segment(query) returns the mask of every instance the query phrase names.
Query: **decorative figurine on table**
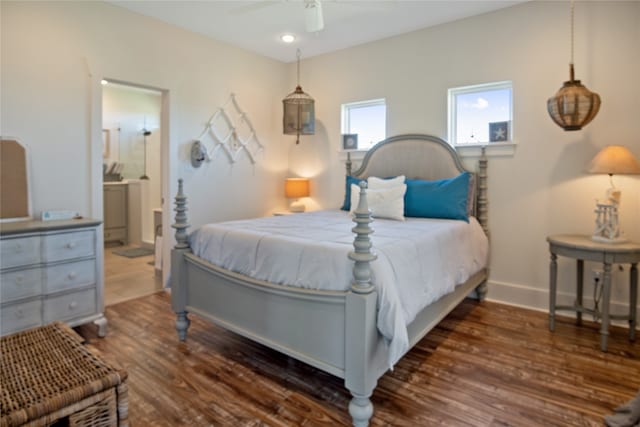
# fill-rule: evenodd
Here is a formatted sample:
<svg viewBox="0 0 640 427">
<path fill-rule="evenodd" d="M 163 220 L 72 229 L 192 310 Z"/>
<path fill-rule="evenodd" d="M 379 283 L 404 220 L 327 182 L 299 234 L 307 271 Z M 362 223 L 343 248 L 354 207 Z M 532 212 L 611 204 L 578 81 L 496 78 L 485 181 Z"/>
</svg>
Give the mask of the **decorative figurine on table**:
<svg viewBox="0 0 640 427">
<path fill-rule="evenodd" d="M 600 203 L 596 202 L 596 226 L 591 240 L 608 243 L 622 243 L 629 240 L 620 236 L 620 232 L 618 212 L 618 208 L 620 201 L 621 192 L 613 187 L 607 190 L 607 203 Z"/>
<path fill-rule="evenodd" d="M 606 193 L 606 202 L 602 203 L 596 202 L 596 226 L 591 240 L 607 243 L 622 243 L 630 241 L 621 236 L 619 221 L 618 210 L 621 198 L 621 191 L 613 185 L 613 174 L 640 174 L 640 163 L 629 149 L 624 146 L 618 145 L 609 145 L 599 151 L 597 155 L 591 160 L 588 170 L 590 173 L 603 174 L 609 175 L 610 183 L 610 187 Z"/>
</svg>

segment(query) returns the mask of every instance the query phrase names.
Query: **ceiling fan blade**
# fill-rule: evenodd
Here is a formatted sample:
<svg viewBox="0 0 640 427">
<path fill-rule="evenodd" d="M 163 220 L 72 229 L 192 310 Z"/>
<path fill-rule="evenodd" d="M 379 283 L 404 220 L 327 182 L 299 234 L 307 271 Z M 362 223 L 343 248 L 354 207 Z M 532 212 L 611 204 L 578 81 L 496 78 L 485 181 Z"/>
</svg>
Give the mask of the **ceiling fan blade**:
<svg viewBox="0 0 640 427">
<path fill-rule="evenodd" d="M 244 2 L 249 3 L 232 9 L 227 12 L 231 15 L 240 15 L 255 12 L 260 10 L 274 5 L 283 2 L 283 0 L 267 0 L 263 1 Z"/>
<path fill-rule="evenodd" d="M 322 8 L 322 4 L 320 0 L 306 0 L 305 3 L 305 28 L 307 32 L 317 32 L 321 31 L 324 27 L 324 21 Z"/>
</svg>

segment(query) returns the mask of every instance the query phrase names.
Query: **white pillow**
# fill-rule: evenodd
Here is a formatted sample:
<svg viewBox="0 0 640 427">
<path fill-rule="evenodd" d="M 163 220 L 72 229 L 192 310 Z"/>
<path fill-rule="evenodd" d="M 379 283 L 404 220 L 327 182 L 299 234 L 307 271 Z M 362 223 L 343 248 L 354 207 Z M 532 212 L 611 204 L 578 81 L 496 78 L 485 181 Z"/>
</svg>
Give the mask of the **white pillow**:
<svg viewBox="0 0 640 427">
<path fill-rule="evenodd" d="M 386 189 L 396 187 L 405 184 L 405 175 L 401 175 L 393 178 L 386 179 L 375 177 L 369 177 L 367 180 L 368 188 L 373 190 Z"/>
<path fill-rule="evenodd" d="M 372 217 L 385 218 L 397 220 L 404 220 L 404 195 L 406 191 L 406 185 L 402 184 L 393 188 L 373 190 L 371 189 L 366 190 L 368 206 L 372 213 Z M 351 186 L 351 214 L 356 210 L 360 199 L 360 186 L 353 184 Z"/>
</svg>

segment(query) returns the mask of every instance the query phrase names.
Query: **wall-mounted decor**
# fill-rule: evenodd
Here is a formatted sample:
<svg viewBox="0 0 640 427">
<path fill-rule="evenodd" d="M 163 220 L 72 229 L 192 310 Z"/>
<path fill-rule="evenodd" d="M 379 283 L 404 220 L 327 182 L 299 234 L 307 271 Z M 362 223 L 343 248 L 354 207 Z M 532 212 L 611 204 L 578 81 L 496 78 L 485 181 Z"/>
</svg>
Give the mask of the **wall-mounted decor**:
<svg viewBox="0 0 640 427">
<path fill-rule="evenodd" d="M 110 130 L 106 129 L 102 129 L 102 157 L 105 158 L 109 158 L 110 154 Z"/>
<path fill-rule="evenodd" d="M 507 142 L 509 139 L 509 123 L 507 120 L 502 122 L 495 122 L 489 123 L 489 142 Z"/>
<path fill-rule="evenodd" d="M 204 160 L 210 161 L 216 154 L 220 150 L 224 151 L 231 163 L 235 163 L 240 152 L 244 151 L 253 165 L 256 161 L 255 157 L 264 147 L 258 138 L 252 124 L 247 115 L 239 106 L 234 94 L 231 94 L 228 101 L 213 114 L 207 122 L 203 131 L 195 140 L 191 148 L 191 162 L 194 167 L 199 167 Z M 208 134 L 214 146 L 211 150 L 207 150 L 204 141 Z"/>
<path fill-rule="evenodd" d="M 342 146 L 343 150 L 356 150 L 358 147 L 358 134 L 343 134 L 342 137 Z"/>
</svg>

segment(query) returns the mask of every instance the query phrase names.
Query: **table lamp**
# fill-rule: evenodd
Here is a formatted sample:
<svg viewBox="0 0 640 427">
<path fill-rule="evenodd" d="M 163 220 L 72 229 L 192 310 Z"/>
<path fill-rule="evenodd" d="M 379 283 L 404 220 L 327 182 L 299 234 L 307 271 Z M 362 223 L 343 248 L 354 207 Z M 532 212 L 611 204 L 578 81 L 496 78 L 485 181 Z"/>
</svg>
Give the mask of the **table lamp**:
<svg viewBox="0 0 640 427">
<path fill-rule="evenodd" d="M 596 202 L 596 224 L 594 233 L 592 237 L 594 241 L 609 243 L 623 243 L 629 240 L 621 236 L 620 231 L 618 215 L 618 208 L 621 198 L 621 191 L 614 186 L 612 178 L 614 174 L 640 174 L 640 163 L 631 152 L 626 147 L 619 145 L 609 145 L 602 149 L 591 161 L 588 170 L 589 173 L 604 174 L 609 174 L 611 187 L 606 192 L 606 199 L 604 203 Z"/>
<path fill-rule="evenodd" d="M 287 178 L 285 182 L 285 196 L 290 199 L 296 199 L 291 204 L 289 208 L 290 212 L 305 212 L 305 205 L 297 199 L 304 197 L 308 197 L 310 194 L 309 178 Z"/>
</svg>

